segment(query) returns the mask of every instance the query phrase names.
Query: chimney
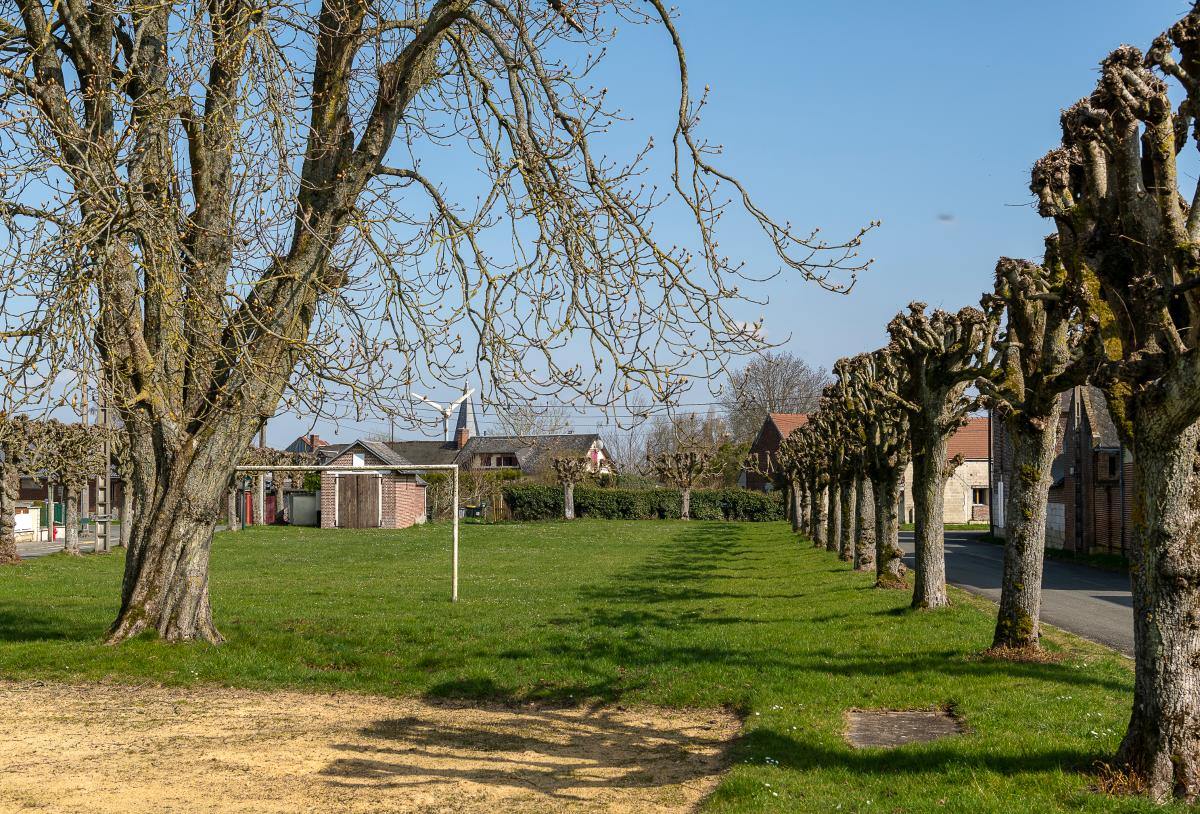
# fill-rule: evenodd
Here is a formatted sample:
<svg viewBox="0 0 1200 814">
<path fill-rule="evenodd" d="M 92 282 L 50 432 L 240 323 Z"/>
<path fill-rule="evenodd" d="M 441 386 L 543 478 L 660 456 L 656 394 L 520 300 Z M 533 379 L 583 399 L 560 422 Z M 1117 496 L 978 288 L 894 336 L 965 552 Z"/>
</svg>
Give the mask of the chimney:
<svg viewBox="0 0 1200 814">
<path fill-rule="evenodd" d="M 460 449 L 464 448 L 470 436 L 469 428 L 465 426 L 460 426 L 456 429 L 455 438 L 455 445 L 456 449 Z"/>
</svg>

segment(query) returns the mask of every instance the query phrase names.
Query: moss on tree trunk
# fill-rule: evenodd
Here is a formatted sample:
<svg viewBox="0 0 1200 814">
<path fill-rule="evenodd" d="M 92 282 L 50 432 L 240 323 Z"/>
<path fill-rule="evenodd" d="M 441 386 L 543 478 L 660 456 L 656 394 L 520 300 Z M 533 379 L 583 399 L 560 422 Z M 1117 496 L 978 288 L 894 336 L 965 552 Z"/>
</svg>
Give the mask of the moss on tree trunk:
<svg viewBox="0 0 1200 814">
<path fill-rule="evenodd" d="M 993 646 L 1019 648 L 1037 647 L 1040 639 L 1040 604 L 1046 528 L 1048 494 L 1051 483 L 1051 469 L 1056 449 L 1058 416 L 1053 414 L 1030 421 L 1018 414 L 1005 421 L 1012 442 L 1014 474 L 1009 483 L 1005 509 L 1005 544 L 1002 586 Z"/>
</svg>

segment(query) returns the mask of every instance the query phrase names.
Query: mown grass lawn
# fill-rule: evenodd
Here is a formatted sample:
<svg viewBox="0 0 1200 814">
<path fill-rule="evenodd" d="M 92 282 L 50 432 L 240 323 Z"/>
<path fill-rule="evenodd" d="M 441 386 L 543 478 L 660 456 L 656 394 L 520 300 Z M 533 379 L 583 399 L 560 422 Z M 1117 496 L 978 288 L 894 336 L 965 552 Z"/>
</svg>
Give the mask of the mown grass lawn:
<svg viewBox="0 0 1200 814">
<path fill-rule="evenodd" d="M 1051 645 L 1066 652 L 1058 664 L 1018 664 L 981 659 L 991 634 L 990 606 L 956 591 L 957 606 L 947 611 L 910 613 L 908 593 L 873 590 L 870 578 L 798 540 L 781 524 L 578 521 L 463 527 L 461 602 L 449 604 L 449 528 L 441 524 L 397 533 L 264 529 L 217 535 L 212 557 L 211 589 L 216 620 L 229 642 L 218 648 L 137 641 L 115 649 L 98 643 L 114 614 L 122 562 L 119 554 L 74 559 L 57 556 L 0 569 L 0 673 L 9 677 L 274 687 L 499 700 L 647 703 L 675 706 L 733 706 L 747 717 L 732 771 L 706 806 L 715 811 L 1159 811 L 1138 798 L 1107 798 L 1089 791 L 1086 770 L 1115 751 L 1128 714 L 1132 680 L 1128 661 L 1102 648 L 1056 633 Z M 851 749 L 843 738 L 843 713 L 852 708 L 924 708 L 950 705 L 970 728 L 965 736 L 888 751 Z"/>
</svg>

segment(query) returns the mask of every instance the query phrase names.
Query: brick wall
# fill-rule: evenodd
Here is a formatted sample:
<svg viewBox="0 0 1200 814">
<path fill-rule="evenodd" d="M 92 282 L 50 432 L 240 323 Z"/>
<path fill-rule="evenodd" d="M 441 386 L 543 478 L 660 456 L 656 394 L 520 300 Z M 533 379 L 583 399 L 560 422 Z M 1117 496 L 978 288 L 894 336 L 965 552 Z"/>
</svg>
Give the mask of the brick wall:
<svg viewBox="0 0 1200 814">
<path fill-rule="evenodd" d="M 416 476 L 409 474 L 392 474 L 383 469 L 381 489 L 381 527 L 386 528 L 406 528 L 424 520 L 425 508 L 425 487 L 417 482 Z M 332 528 L 336 526 L 336 473 L 323 471 L 321 481 L 321 528 Z M 334 466 L 353 466 L 354 450 L 350 450 L 330 462 Z M 359 450 L 365 466 L 379 466 L 383 463 L 368 451 Z"/>
</svg>

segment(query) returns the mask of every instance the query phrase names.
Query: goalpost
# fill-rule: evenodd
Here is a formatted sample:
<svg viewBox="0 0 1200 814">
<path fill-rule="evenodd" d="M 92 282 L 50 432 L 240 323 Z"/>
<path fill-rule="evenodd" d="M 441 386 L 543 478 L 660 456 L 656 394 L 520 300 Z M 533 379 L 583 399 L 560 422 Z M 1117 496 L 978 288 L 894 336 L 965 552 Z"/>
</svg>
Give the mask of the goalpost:
<svg viewBox="0 0 1200 814">
<path fill-rule="evenodd" d="M 296 472 L 319 472 L 377 474 L 381 471 L 409 474 L 431 471 L 452 471 L 453 486 L 452 491 L 452 580 L 451 602 L 458 602 L 459 542 L 459 464 L 403 465 L 363 465 L 359 466 L 313 465 L 247 465 L 235 467 L 235 472 L 258 473 L 295 471 Z M 426 510 L 428 514 L 428 500 L 426 496 Z"/>
</svg>

